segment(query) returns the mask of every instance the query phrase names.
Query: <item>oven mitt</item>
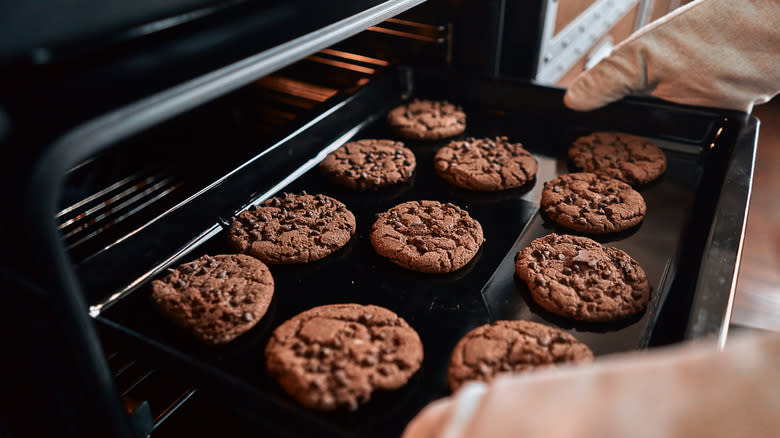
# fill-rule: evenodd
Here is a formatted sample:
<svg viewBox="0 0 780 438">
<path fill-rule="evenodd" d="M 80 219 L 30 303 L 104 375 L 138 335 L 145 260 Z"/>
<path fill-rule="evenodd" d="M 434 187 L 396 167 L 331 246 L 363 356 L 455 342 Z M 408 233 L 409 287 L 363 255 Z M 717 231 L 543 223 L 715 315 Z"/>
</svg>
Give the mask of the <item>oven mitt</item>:
<svg viewBox="0 0 780 438">
<path fill-rule="evenodd" d="M 750 112 L 754 104 L 767 103 L 780 89 L 780 0 L 697 0 L 651 23 L 615 47 L 611 54 L 589 70 L 582 73 L 571 83 L 564 97 L 565 105 L 576 110 L 593 110 L 628 95 L 648 95 L 678 103 L 740 110 Z"/>
<path fill-rule="evenodd" d="M 491 384 L 469 383 L 453 396 L 431 403 L 406 428 L 402 438 L 465 438 L 534 437 L 557 438 L 593 437 L 604 438 L 644 437 L 689 438 L 763 437 L 776 436 L 780 430 L 780 333 L 731 338 L 724 352 L 718 352 L 713 342 L 702 342 L 598 358 L 591 364 L 550 369 L 511 376 L 499 376 Z"/>
</svg>

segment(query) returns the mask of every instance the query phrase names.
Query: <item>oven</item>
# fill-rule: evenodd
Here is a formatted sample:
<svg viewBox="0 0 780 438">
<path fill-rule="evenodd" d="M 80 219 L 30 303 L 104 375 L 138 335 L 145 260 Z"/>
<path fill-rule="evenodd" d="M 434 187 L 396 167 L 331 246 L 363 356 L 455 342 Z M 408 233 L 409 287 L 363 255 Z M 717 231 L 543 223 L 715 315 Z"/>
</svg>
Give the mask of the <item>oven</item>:
<svg viewBox="0 0 780 438">
<path fill-rule="evenodd" d="M 669 5 L 644 1 L 549 2 L 429 0 L 301 2 L 181 1 L 162 7 L 146 1 L 120 8 L 97 7 L 92 15 L 53 8 L 64 20 L 40 33 L 22 31 L 44 25 L 33 6 L 4 6 L 18 36 L 0 51 L 0 141 L 4 152 L 0 226 L 3 330 L 7 343 L 4 404 L 6 436 L 218 436 L 249 432 L 274 436 L 398 436 L 407 422 L 429 401 L 447 395 L 445 370 L 453 345 L 471 328 L 498 319 L 527 319 L 555 325 L 574 334 L 599 356 L 713 335 L 725 342 L 745 225 L 759 123 L 753 116 L 738 112 L 678 105 L 645 98 L 629 98 L 596 111 L 578 114 L 563 107 L 563 90 L 548 85 L 560 83 L 618 26 L 632 29 Z M 646 268 L 654 292 L 647 310 L 631 320 L 595 326 L 556 320 L 535 307 L 513 272 L 513 255 L 534 238 L 557 231 L 538 214 L 542 183 L 570 170 L 565 151 L 574 138 L 596 130 L 616 130 L 649 137 L 666 151 L 670 167 L 660 180 L 640 189 L 648 204 L 648 216 L 639 228 L 597 240 L 625 249 Z M 269 311 L 256 327 L 227 346 L 208 349 L 174 327 L 151 308 L 149 282 L 171 267 L 206 254 L 231 253 L 225 231 L 232 217 L 276 194 L 306 190 L 340 199 L 356 214 L 358 232 L 340 252 L 307 265 L 271 266 L 277 289 Z M 401 391 L 378 395 L 355 413 L 322 414 L 299 407 L 265 374 L 263 350 L 271 330 L 295 314 L 318 305 L 346 302 L 382 305 L 400 314 L 420 333 L 426 353 L 422 368 Z M 388 110 L 414 97 L 451 100 L 465 108 L 468 136 L 506 136 L 522 143 L 539 161 L 537 180 L 518 189 L 492 193 L 471 192 L 450 186 L 433 173 L 433 153 L 446 142 L 405 142 L 417 155 L 417 171 L 408 183 L 375 192 L 353 192 L 328 184 L 316 166 L 329 153 L 352 139 L 395 137 L 384 121 Z M 463 206 L 485 229 L 486 242 L 473 261 L 459 271 L 446 275 L 414 274 L 387 263 L 373 253 L 367 238 L 374 215 L 402 201 L 432 199 Z M 589 25 L 596 12 L 609 11 L 607 24 Z M 576 55 L 560 45 L 579 47 Z"/>
</svg>

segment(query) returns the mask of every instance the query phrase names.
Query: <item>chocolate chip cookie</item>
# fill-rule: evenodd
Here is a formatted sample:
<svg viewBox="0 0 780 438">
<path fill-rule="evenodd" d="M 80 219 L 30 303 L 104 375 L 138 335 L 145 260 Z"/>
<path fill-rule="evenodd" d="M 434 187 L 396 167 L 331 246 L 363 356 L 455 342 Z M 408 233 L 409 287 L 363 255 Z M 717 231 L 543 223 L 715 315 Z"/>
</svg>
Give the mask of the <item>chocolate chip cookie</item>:
<svg viewBox="0 0 780 438">
<path fill-rule="evenodd" d="M 281 325 L 273 332 L 265 351 L 268 372 L 288 394 L 304 406 L 325 411 L 340 409 L 356 410 L 361 403 L 367 402 L 375 390 L 393 390 L 402 387 L 419 368 L 423 358 L 423 346 L 417 333 L 401 318 L 390 310 L 372 305 L 346 304 L 337 304 L 317 307 L 301 313 Z"/>
<path fill-rule="evenodd" d="M 532 241 L 529 246 L 518 252 L 515 261 L 515 268 L 518 275 L 528 285 L 532 297 L 541 307 L 555 314 L 583 321 L 609 321 L 622 319 L 641 312 L 646 306 L 649 300 L 651 287 L 644 271 L 638 263 L 622 250 L 612 247 L 605 247 L 589 238 L 567 235 L 552 234 Z"/>
<path fill-rule="evenodd" d="M 466 125 L 466 116 L 461 108 L 446 101 L 433 101 L 416 99 L 411 102 L 395 108 L 388 113 L 387 120 L 394 132 L 403 137 L 412 140 L 437 140 L 452 137 L 464 132 Z"/>
<path fill-rule="evenodd" d="M 573 336 L 556 328 L 528 321 L 498 321 L 475 328 L 465 335 L 454 348 L 449 364 L 448 373 L 448 384 L 452 392 L 456 391 L 465 383 L 469 381 L 489 382 L 497 375 L 503 373 L 518 373 L 565 363 L 573 363 L 593 361 L 593 354 L 587 346 L 581 343 Z"/>
<path fill-rule="evenodd" d="M 451 203 L 443 204 L 437 201 L 410 201 L 396 206 L 385 212 L 377 215 L 377 219 L 372 227 L 370 235 L 371 243 L 377 253 L 398 265 L 411 270 L 427 273 L 443 273 L 455 271 L 466 265 L 478 251 L 483 241 L 482 225 L 468 215 L 466 211 Z"/>
<path fill-rule="evenodd" d="M 570 229 L 585 233 L 601 234 L 622 231 L 639 224 L 646 215 L 646 204 L 642 196 L 629 185 L 615 179 L 591 173 L 573 173 L 561 176 L 544 184 L 541 201 L 542 210 L 547 217 L 559 224 Z"/>
<path fill-rule="evenodd" d="M 408 180 L 414 171 L 416 163 L 414 154 L 400 142 L 381 139 L 365 139 L 347 143 L 328 155 L 320 164 L 321 171 L 330 181 L 357 190 L 376 189 Z"/>
<path fill-rule="evenodd" d="M 229 342 L 252 328 L 265 314 L 272 299 L 274 288 L 274 282 L 270 272 L 266 265 L 253 257 L 238 254 L 209 256 L 205 255 L 192 262 L 183 264 L 169 272 L 163 279 L 152 281 L 152 299 L 166 316 L 178 325 L 192 332 L 198 339 L 208 344 L 221 344 Z"/>
<path fill-rule="evenodd" d="M 520 187 L 533 179 L 537 172 L 538 164 L 535 158 L 518 143 L 510 143 L 507 137 L 498 137 L 494 138 L 468 138 L 464 140 L 456 140 L 439 149 L 434 158 L 434 167 L 438 175 L 456 186 L 472 190 L 485 191 L 494 191 Z"/>
<path fill-rule="evenodd" d="M 239 214 L 232 222 L 229 232 L 231 243 L 237 251 L 254 256 L 268 264 L 284 264 L 305 263 L 321 259 L 343 247 L 351 238 L 356 228 L 355 217 L 343 203 L 322 194 L 312 195 L 304 193 L 298 194 L 286 194 L 268 199 L 262 204 L 251 208 Z"/>
<path fill-rule="evenodd" d="M 610 132 L 597 132 L 590 135 L 578 138 L 568 150 L 568 156 L 575 166 L 587 172 L 591 172 L 615 178 L 632 185 L 639 185 L 648 183 L 659 177 L 666 170 L 666 156 L 660 148 L 643 138 L 627 134 Z"/>
</svg>

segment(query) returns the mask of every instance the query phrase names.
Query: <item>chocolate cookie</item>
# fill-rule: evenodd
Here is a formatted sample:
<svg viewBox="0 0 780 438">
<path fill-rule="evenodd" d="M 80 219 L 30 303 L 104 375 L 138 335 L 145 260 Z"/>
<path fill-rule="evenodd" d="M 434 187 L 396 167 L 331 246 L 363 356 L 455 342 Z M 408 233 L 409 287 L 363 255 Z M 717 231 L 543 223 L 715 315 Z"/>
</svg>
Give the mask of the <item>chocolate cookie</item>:
<svg viewBox="0 0 780 438">
<path fill-rule="evenodd" d="M 658 147 L 643 138 L 627 134 L 608 132 L 597 132 L 590 135 L 578 138 L 568 150 L 568 155 L 574 165 L 587 172 L 591 172 L 615 178 L 632 185 L 646 184 L 658 178 L 666 169 L 666 158 L 664 152 Z"/>
<path fill-rule="evenodd" d="M 392 390 L 402 387 L 419 368 L 423 358 L 423 346 L 417 333 L 401 318 L 390 310 L 372 305 L 336 304 L 317 307 L 301 313 L 281 325 L 273 332 L 265 351 L 268 372 L 288 394 L 307 407 L 328 411 L 343 408 L 355 411 L 360 403 L 368 401 L 375 390 Z"/>
<path fill-rule="evenodd" d="M 320 168 L 324 175 L 332 182 L 357 190 L 375 189 L 408 180 L 415 169 L 416 163 L 414 154 L 399 141 L 377 139 L 365 139 L 347 143 L 328 155 L 320 164 Z"/>
<path fill-rule="evenodd" d="M 299 194 L 286 194 L 268 199 L 262 204 L 249 209 L 239 214 L 232 222 L 229 233 L 231 242 L 237 251 L 251 255 L 269 264 L 282 264 L 305 263 L 321 259 L 341 248 L 348 242 L 355 231 L 356 225 L 354 215 L 340 202 L 322 194 L 310 195 L 303 192 Z"/>
<path fill-rule="evenodd" d="M 443 273 L 455 271 L 467 264 L 478 251 L 483 241 L 483 233 L 480 224 L 468 215 L 466 211 L 451 203 L 443 204 L 437 201 L 410 201 L 396 206 L 385 212 L 378 215 L 370 234 L 371 243 L 377 253 L 394 263 L 408 269 L 426 273 Z"/>
<path fill-rule="evenodd" d="M 190 331 L 203 342 L 209 344 L 220 344 L 229 342 L 249 330 L 264 316 L 272 299 L 274 288 L 274 282 L 270 272 L 265 264 L 255 258 L 238 254 L 209 256 L 205 255 L 196 260 L 172 269 L 166 277 L 152 282 L 152 298 L 162 311 L 178 325 Z"/>
<path fill-rule="evenodd" d="M 608 321 L 622 319 L 640 312 L 645 308 L 649 300 L 651 287 L 644 271 L 638 263 L 622 250 L 612 247 L 605 247 L 589 238 L 567 235 L 552 234 L 532 241 L 529 246 L 518 252 L 515 262 L 516 271 L 519 277 L 526 282 L 535 301 L 546 310 L 559 315 L 583 321 Z"/>
<path fill-rule="evenodd" d="M 633 227 L 642 221 L 646 213 L 646 205 L 642 196 L 628 185 L 615 179 L 591 173 L 573 173 L 561 176 L 544 184 L 541 201 L 542 210 L 550 219 L 563 226 L 579 232 L 599 234 L 617 232 Z"/>
<path fill-rule="evenodd" d="M 412 140 L 437 140 L 452 137 L 464 132 L 466 124 L 466 116 L 461 108 L 445 101 L 415 100 L 395 108 L 388 113 L 387 120 L 394 132 L 403 137 Z"/>
<path fill-rule="evenodd" d="M 593 354 L 587 346 L 581 343 L 573 336 L 561 330 L 541 324 L 527 321 L 511 320 L 513 321 L 498 321 L 475 328 L 465 335 L 454 348 L 449 364 L 448 373 L 448 384 L 452 392 L 456 391 L 465 383 L 469 381 L 489 382 L 497 375 L 503 373 L 517 373 L 564 363 L 573 363 L 593 361 Z"/>
<path fill-rule="evenodd" d="M 451 142 L 438 150 L 434 158 L 434 167 L 438 175 L 456 186 L 472 190 L 487 191 L 493 191 L 514 188 L 524 185 L 535 177 L 538 167 L 536 159 L 518 143 L 510 143 L 506 137 L 496 137 L 495 139 L 489 138 L 457 140 Z"/>
</svg>

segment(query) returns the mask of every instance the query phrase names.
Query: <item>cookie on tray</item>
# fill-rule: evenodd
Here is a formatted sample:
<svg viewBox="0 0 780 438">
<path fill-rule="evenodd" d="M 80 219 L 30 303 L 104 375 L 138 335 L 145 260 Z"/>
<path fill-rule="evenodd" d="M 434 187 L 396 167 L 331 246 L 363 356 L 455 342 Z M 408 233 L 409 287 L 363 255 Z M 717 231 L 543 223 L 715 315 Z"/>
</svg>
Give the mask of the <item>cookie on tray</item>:
<svg viewBox="0 0 780 438">
<path fill-rule="evenodd" d="M 586 172 L 590 172 L 614 178 L 632 185 L 639 185 L 648 183 L 658 178 L 666 170 L 666 157 L 664 152 L 656 145 L 643 138 L 627 134 L 610 132 L 598 132 L 581 137 L 574 141 L 568 151 L 568 156 L 574 165 Z"/>
<path fill-rule="evenodd" d="M 512 320 L 510 321 L 498 321 L 475 328 L 468 333 L 457 343 L 450 358 L 448 370 L 448 384 L 451 391 L 455 392 L 465 383 L 471 381 L 489 382 L 500 373 L 518 373 L 568 363 L 588 362 L 593 360 L 593 352 L 573 336 L 559 329 L 530 321 Z"/>
<path fill-rule="evenodd" d="M 364 139 L 347 143 L 327 156 L 320 164 L 321 171 L 330 181 L 355 190 L 364 190 L 375 189 L 406 181 L 410 178 L 414 171 L 416 164 L 415 156 L 410 149 L 406 148 L 402 142 L 384 139 Z"/>
<path fill-rule="evenodd" d="M 516 274 L 526 283 L 535 302 L 549 312 L 576 320 L 593 322 L 620 320 L 644 311 L 650 297 L 651 286 L 642 267 L 622 250 L 612 247 L 606 247 L 590 239 L 578 236 L 551 234 L 533 241 L 530 245 L 517 253 L 515 261 Z"/>
<path fill-rule="evenodd" d="M 646 204 L 642 195 L 627 184 L 612 178 L 591 173 L 570 173 L 544 183 L 541 200 L 541 208 L 545 215 L 558 224 L 570 229 L 583 233 L 602 234 L 622 231 L 635 226 L 644 219 L 646 212 Z"/>
<path fill-rule="evenodd" d="M 481 191 L 494 191 L 514 188 L 522 186 L 535 178 L 538 167 L 537 160 L 518 143 L 509 142 L 508 137 L 497 137 L 493 138 L 468 138 L 464 140 L 455 140 L 438 150 L 434 158 L 434 167 L 437 174 L 454 185 L 467 189 Z"/>
<path fill-rule="evenodd" d="M 152 299 L 161 310 L 165 314 L 178 325 L 192 332 L 198 339 L 208 344 L 221 344 L 229 342 L 252 328 L 265 314 L 273 297 L 274 281 L 268 268 L 264 263 L 252 257 L 238 254 L 209 256 L 205 255 L 191 262 L 183 264 L 174 269 L 169 269 L 169 274 L 163 278 L 152 282 Z"/>
<path fill-rule="evenodd" d="M 265 352 L 268 372 L 288 394 L 304 406 L 325 411 L 341 409 L 356 410 L 360 404 L 367 402 L 376 390 L 393 390 L 404 386 L 420 367 L 423 357 L 423 347 L 418 334 L 400 317 L 388 309 L 372 305 L 346 304 L 335 304 L 316 307 L 298 314 L 275 329 L 266 347 Z"/>
<path fill-rule="evenodd" d="M 346 245 L 355 232 L 356 224 L 354 215 L 339 201 L 321 194 L 313 195 L 303 192 L 299 194 L 285 194 L 268 199 L 260 205 L 248 209 L 238 215 L 232 222 L 229 232 L 229 237 L 234 248 L 239 252 L 251 255 L 269 264 L 290 264 L 311 262 L 324 258 Z"/>
<path fill-rule="evenodd" d="M 445 273 L 455 271 L 466 265 L 476 254 L 484 240 L 481 225 L 464 210 L 451 203 L 443 204 L 437 201 L 424 200 L 402 203 L 378 215 L 370 233 L 371 244 L 377 253 L 398 265 L 411 270 L 426 273 Z"/>
<path fill-rule="evenodd" d="M 392 130 L 399 135 L 409 140 L 438 140 L 455 136 L 464 132 L 466 125 L 466 116 L 460 107 L 445 101 L 435 101 L 414 99 L 412 102 L 396 107 L 388 113 L 387 120 Z"/>
</svg>

